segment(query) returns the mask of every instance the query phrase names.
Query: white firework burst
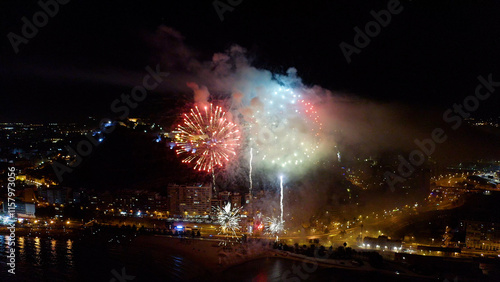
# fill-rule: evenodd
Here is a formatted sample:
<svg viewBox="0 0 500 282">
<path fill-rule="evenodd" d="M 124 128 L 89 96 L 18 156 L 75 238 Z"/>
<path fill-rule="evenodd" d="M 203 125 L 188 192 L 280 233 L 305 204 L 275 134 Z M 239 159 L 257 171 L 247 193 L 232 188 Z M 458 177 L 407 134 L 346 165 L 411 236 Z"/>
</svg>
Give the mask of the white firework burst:
<svg viewBox="0 0 500 282">
<path fill-rule="evenodd" d="M 223 234 L 228 237 L 235 238 L 237 237 L 236 231 L 237 233 L 240 229 L 240 214 L 241 208 L 237 208 L 235 207 L 231 208 L 231 203 L 227 203 L 223 208 L 220 207 L 216 207 L 217 222 L 220 226 L 219 234 Z"/>
<path fill-rule="evenodd" d="M 265 219 L 268 223 L 269 224 L 266 229 L 266 233 L 270 235 L 276 235 L 277 239 L 279 234 L 284 230 L 284 221 L 279 218 L 273 217 L 269 217 Z"/>
</svg>

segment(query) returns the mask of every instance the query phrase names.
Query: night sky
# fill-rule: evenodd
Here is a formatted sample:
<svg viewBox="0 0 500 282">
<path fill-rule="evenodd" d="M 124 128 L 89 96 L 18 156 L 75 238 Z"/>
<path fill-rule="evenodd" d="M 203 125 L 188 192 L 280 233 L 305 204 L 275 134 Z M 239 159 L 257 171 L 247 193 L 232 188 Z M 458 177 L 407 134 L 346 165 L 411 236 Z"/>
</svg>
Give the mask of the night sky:
<svg viewBox="0 0 500 282">
<path fill-rule="evenodd" d="M 35 1 L 1 1 L 2 37 L 0 64 L 0 121 L 69 121 L 78 120 L 90 115 L 105 115 L 112 100 L 131 87 L 129 81 L 142 72 L 145 66 L 157 64 L 160 49 L 150 39 L 160 25 L 168 26 L 182 34 L 187 45 L 197 52 L 198 60 L 209 60 L 214 53 L 223 51 L 236 43 L 246 49 L 255 66 L 283 74 L 289 67 L 295 67 L 306 85 L 319 85 L 330 90 L 379 102 L 397 102 L 420 108 L 441 112 L 474 93 L 478 76 L 492 74 L 494 80 L 500 81 L 500 16 L 500 3 L 493 1 L 401 1 L 403 10 L 392 18 L 360 53 L 352 55 L 350 65 L 346 60 L 339 46 L 342 41 L 354 46 L 355 27 L 363 29 L 373 18 L 369 11 L 387 9 L 388 1 L 254 1 L 244 0 L 231 11 L 225 12 L 221 21 L 211 1 L 87 1 L 74 0 L 60 6 L 57 14 L 49 20 L 27 44 L 20 44 L 18 55 L 14 51 L 7 36 L 10 31 L 20 35 L 24 16 L 31 20 L 34 13 L 42 9 Z M 495 92 L 474 114 L 478 116 L 498 116 L 499 95 Z M 152 96 L 157 97 L 172 95 L 159 90 Z"/>
</svg>

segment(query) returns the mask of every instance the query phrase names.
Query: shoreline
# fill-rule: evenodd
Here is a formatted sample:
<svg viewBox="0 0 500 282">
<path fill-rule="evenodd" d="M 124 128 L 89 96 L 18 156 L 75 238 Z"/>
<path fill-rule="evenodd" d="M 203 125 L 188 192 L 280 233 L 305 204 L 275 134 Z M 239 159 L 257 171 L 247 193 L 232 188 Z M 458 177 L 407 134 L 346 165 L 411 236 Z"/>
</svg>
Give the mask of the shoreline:
<svg viewBox="0 0 500 282">
<path fill-rule="evenodd" d="M 79 229 L 60 229 L 56 228 L 52 229 L 42 228 L 38 228 L 18 227 L 15 231 L 16 237 L 24 236 L 29 237 L 69 237 L 67 238 L 73 237 L 77 237 Z M 0 231 L 0 236 L 10 236 L 10 231 L 6 228 L 1 226 Z"/>
<path fill-rule="evenodd" d="M 365 261 L 365 265 L 359 266 L 352 264 L 352 259 L 322 259 L 289 253 L 284 253 L 280 251 L 264 247 L 262 243 L 250 243 L 250 245 L 235 245 L 231 251 L 225 251 L 222 246 L 218 245 L 221 240 L 202 238 L 181 238 L 164 235 L 141 235 L 134 240 L 133 244 L 137 244 L 141 246 L 155 248 L 162 248 L 166 250 L 175 252 L 198 264 L 207 274 L 214 275 L 219 275 L 230 268 L 256 260 L 269 258 L 270 259 L 284 259 L 296 262 L 313 262 L 322 268 L 341 269 L 351 271 L 360 271 L 368 273 L 379 273 L 384 275 L 423 279 L 434 279 L 437 277 L 416 274 L 409 271 L 400 272 L 396 274 L 394 270 L 384 269 L 378 269 L 371 266 Z M 257 249 L 255 252 L 243 254 L 245 250 L 252 250 Z M 261 245 L 260 249 L 257 245 Z"/>
<path fill-rule="evenodd" d="M 163 248 L 169 251 L 174 251 L 184 256 L 188 259 L 198 264 L 207 272 L 211 274 L 217 274 L 222 272 L 233 266 L 245 263 L 254 260 L 265 258 L 274 257 L 268 248 L 256 248 L 258 251 L 252 251 L 256 245 L 234 245 L 231 250 L 224 250 L 224 246 L 218 246 L 222 240 L 202 238 L 180 238 L 167 235 L 142 235 L 133 240 L 132 244 L 144 247 L 159 248 Z"/>
</svg>

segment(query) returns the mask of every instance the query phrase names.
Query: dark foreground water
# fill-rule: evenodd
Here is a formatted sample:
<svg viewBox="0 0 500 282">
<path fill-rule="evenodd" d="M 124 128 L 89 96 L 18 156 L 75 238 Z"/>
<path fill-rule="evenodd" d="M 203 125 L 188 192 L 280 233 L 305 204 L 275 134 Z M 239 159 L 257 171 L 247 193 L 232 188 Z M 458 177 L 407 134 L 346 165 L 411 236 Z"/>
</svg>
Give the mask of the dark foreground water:
<svg viewBox="0 0 500 282">
<path fill-rule="evenodd" d="M 382 274 L 374 272 L 369 272 L 357 271 L 335 268 L 316 268 L 312 265 L 305 265 L 298 261 L 293 261 L 284 259 L 272 258 L 267 258 L 248 262 L 244 264 L 233 267 L 222 273 L 214 277 L 216 281 L 286 281 L 290 282 L 309 281 L 377 281 L 439 281 L 435 280 L 411 278 L 406 278 L 393 274 Z"/>
<path fill-rule="evenodd" d="M 191 261 L 182 256 L 157 249 L 146 249 L 139 246 L 118 244 L 114 245 L 100 245 L 83 243 L 76 239 L 60 239 L 20 237 L 16 241 L 16 275 L 8 274 L 7 260 L 8 248 L 5 236 L 0 236 L 0 281 L 139 281 L 297 281 L 401 281 L 400 277 L 338 269 L 320 269 L 308 268 L 299 262 L 280 259 L 260 259 L 236 266 L 216 275 L 211 275 Z"/>
</svg>

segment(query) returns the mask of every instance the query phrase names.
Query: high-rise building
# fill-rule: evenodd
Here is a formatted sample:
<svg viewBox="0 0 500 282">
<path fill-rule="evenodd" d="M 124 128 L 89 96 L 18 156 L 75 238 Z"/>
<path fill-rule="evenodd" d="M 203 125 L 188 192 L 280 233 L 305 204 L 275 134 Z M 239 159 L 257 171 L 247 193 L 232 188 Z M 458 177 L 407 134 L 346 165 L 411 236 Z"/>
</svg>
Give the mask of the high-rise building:
<svg viewBox="0 0 500 282">
<path fill-rule="evenodd" d="M 15 217 L 20 218 L 34 218 L 35 216 L 35 212 L 36 208 L 34 203 L 29 203 L 18 201 L 16 201 L 15 204 L 15 210 L 14 208 Z M 8 207 L 7 202 L 3 202 L 3 213 L 7 215 L 11 212 L 13 211 Z"/>
<path fill-rule="evenodd" d="M 214 211 L 216 211 L 218 207 L 222 207 L 222 203 L 220 199 L 216 198 L 212 198 L 211 201 L 211 212 L 214 213 L 216 212 Z"/>
<path fill-rule="evenodd" d="M 222 191 L 218 193 L 218 197 L 221 201 L 221 205 L 224 206 L 228 203 L 232 202 L 231 201 L 231 192 L 227 191 Z"/>
<path fill-rule="evenodd" d="M 36 187 L 30 187 L 23 189 L 21 192 L 21 198 L 23 202 L 31 203 L 35 203 L 37 201 L 36 192 L 35 194 Z"/>
<path fill-rule="evenodd" d="M 51 204 L 63 204 L 67 202 L 69 189 L 68 188 L 60 187 L 55 187 L 53 188 L 49 188 L 46 190 L 47 196 L 47 202 Z"/>
<path fill-rule="evenodd" d="M 203 186 L 203 185 L 195 186 L 187 186 L 183 189 L 184 193 L 182 201 L 186 204 L 180 206 L 181 212 L 190 214 L 195 213 L 199 215 L 209 214 L 211 207 L 212 189 L 210 185 Z"/>
<path fill-rule="evenodd" d="M 212 190 L 210 185 L 205 185 L 199 184 L 190 186 L 186 185 L 169 185 L 168 188 L 169 210 L 172 215 L 189 215 L 193 216 L 200 215 L 207 215 L 210 213 L 211 207 Z"/>
<path fill-rule="evenodd" d="M 245 205 L 250 203 L 251 199 L 251 197 L 249 193 L 246 193 L 245 196 Z"/>
<path fill-rule="evenodd" d="M 179 191 L 181 186 L 180 185 L 172 184 L 174 185 L 169 185 L 167 189 L 167 196 L 168 208 L 167 208 L 171 215 L 181 215 L 179 207 L 180 202 L 179 199 L 180 193 Z"/>
<path fill-rule="evenodd" d="M 239 208 L 242 206 L 241 203 L 242 198 L 241 194 L 236 192 L 237 193 L 234 193 L 230 196 L 231 204 L 232 207 Z"/>
<path fill-rule="evenodd" d="M 500 223 L 487 222 L 477 221 L 464 221 L 466 230 L 466 247 L 469 248 L 483 250 L 491 250 L 493 251 L 500 250 Z"/>
</svg>

